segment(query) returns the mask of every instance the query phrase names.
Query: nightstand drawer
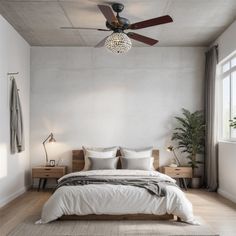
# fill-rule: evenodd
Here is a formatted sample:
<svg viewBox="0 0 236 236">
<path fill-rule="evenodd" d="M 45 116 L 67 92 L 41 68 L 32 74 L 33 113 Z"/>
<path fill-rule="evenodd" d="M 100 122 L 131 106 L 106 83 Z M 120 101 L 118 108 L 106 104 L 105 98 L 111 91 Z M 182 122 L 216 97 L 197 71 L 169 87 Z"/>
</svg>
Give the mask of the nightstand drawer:
<svg viewBox="0 0 236 236">
<path fill-rule="evenodd" d="M 176 178 L 192 178 L 192 174 L 190 173 L 171 173 L 167 175 L 171 176 L 169 177 Z"/>
<path fill-rule="evenodd" d="M 34 172 L 38 173 L 36 172 L 52 173 L 58 173 L 58 172 L 62 173 L 64 172 L 64 168 L 52 167 L 39 167 L 37 168 L 33 168 L 33 172 Z"/>
<path fill-rule="evenodd" d="M 170 177 L 177 178 L 192 178 L 192 171 L 191 167 L 164 167 L 163 170 L 164 170 L 163 173 L 170 176 Z"/>
<path fill-rule="evenodd" d="M 32 175 L 33 178 L 59 178 L 63 176 L 63 173 L 47 172 L 49 173 L 43 172 L 33 172 Z"/>
<path fill-rule="evenodd" d="M 64 167 L 36 167 L 32 169 L 32 178 L 59 178 L 66 174 L 66 168 Z"/>
<path fill-rule="evenodd" d="M 65 175 L 67 170 L 67 166 L 56 166 L 52 167 L 48 166 L 39 166 L 37 167 L 33 167 L 32 170 L 32 184 L 34 184 L 34 178 L 38 178 L 39 180 L 38 187 L 38 191 L 40 190 L 42 181 L 43 181 L 43 189 L 45 188 L 48 179 L 58 179 Z"/>
</svg>

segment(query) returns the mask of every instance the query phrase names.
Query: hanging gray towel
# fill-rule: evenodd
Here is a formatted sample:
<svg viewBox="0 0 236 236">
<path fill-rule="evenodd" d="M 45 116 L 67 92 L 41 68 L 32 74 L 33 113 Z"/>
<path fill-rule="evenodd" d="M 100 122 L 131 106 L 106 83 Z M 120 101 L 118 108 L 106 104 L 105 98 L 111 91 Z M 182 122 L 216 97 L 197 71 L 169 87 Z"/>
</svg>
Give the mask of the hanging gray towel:
<svg viewBox="0 0 236 236">
<path fill-rule="evenodd" d="M 15 79 L 13 77 L 12 82 L 11 92 L 10 105 L 10 143 L 11 153 L 13 154 L 17 152 L 21 152 L 25 150 L 24 141 L 23 122 L 22 112 L 20 100 L 16 83 Z"/>
</svg>

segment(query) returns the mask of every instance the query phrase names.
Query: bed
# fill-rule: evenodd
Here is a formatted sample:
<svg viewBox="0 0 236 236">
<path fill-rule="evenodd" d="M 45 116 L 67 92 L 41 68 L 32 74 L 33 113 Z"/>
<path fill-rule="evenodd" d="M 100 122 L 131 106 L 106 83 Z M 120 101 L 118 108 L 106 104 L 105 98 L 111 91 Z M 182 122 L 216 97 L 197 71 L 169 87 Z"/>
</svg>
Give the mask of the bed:
<svg viewBox="0 0 236 236">
<path fill-rule="evenodd" d="M 175 185 L 166 186 L 166 193 L 165 197 L 160 197 L 154 196 L 144 189 L 134 186 L 117 185 L 107 184 L 93 184 L 95 185 L 73 186 L 64 186 L 57 189 L 44 205 L 42 210 L 41 219 L 36 223 L 47 223 L 58 219 L 63 220 L 73 219 L 84 220 L 168 220 L 173 219 L 175 215 L 178 219 L 191 224 L 196 224 L 192 210 L 192 205 L 181 190 Z M 72 150 L 72 172 L 59 180 L 59 184 L 67 178 L 74 178 L 100 176 L 117 176 L 126 178 L 126 176 L 133 176 L 136 178 L 154 178 L 161 181 L 166 181 L 174 183 L 176 181 L 157 171 L 159 168 L 159 150 L 153 150 L 152 155 L 154 159 L 153 165 L 155 169 L 151 171 L 135 170 L 123 170 L 119 169 L 121 165 L 119 161 L 117 170 L 98 170 L 82 171 L 84 167 L 84 154 L 83 150 Z M 118 150 L 117 156 L 121 156 Z"/>
</svg>

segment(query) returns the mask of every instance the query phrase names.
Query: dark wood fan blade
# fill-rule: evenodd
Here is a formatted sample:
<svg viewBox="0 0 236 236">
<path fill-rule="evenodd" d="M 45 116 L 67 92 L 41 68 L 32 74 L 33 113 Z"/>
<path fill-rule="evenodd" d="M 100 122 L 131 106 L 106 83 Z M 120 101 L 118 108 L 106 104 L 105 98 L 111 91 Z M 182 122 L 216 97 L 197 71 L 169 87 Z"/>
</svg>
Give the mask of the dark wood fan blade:
<svg viewBox="0 0 236 236">
<path fill-rule="evenodd" d="M 138 29 L 145 28 L 157 25 L 169 23 L 173 22 L 173 19 L 168 15 L 164 15 L 166 16 L 163 16 L 147 20 L 135 23 L 130 25 L 129 28 L 130 29 L 134 29 L 132 30 Z"/>
<path fill-rule="evenodd" d="M 60 27 L 60 29 L 77 29 L 90 30 L 105 31 L 112 31 L 108 29 L 93 28 L 79 27 Z"/>
<path fill-rule="evenodd" d="M 103 14 L 104 16 L 110 24 L 117 23 L 115 24 L 119 24 L 119 23 L 111 8 L 109 6 L 105 5 L 98 5 L 98 7 Z"/>
<path fill-rule="evenodd" d="M 126 34 L 129 35 L 127 36 L 135 40 L 142 42 L 151 46 L 157 43 L 159 41 L 139 34 L 131 32 L 130 32 Z"/>
<path fill-rule="evenodd" d="M 96 45 L 93 47 L 100 48 L 98 47 L 103 47 L 107 38 L 108 38 L 108 36 L 106 37 L 102 40 Z"/>
</svg>

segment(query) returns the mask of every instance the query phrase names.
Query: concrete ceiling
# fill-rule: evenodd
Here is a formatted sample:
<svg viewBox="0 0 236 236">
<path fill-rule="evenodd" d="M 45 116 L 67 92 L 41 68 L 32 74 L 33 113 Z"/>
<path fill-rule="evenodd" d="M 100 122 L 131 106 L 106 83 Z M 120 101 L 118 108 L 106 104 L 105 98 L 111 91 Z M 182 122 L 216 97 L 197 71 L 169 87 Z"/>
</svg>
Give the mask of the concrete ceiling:
<svg viewBox="0 0 236 236">
<path fill-rule="evenodd" d="M 115 1 L 85 0 L 0 0 L 0 12 L 26 40 L 33 46 L 94 46 L 106 36 L 110 34 L 109 32 L 103 32 L 87 30 L 64 30 L 60 29 L 61 26 L 94 27 L 105 28 L 105 19 L 97 7 L 97 3 L 104 4 L 109 4 Z M 175 23 L 152 27 L 135 31 L 141 34 L 158 39 L 160 42 L 155 46 L 207 46 L 236 18 L 236 0 L 118 0 L 126 6 L 121 15 L 129 19 L 132 23 L 167 14 L 171 15 Z M 133 40 L 133 46 L 146 46 L 146 45 Z"/>
</svg>

